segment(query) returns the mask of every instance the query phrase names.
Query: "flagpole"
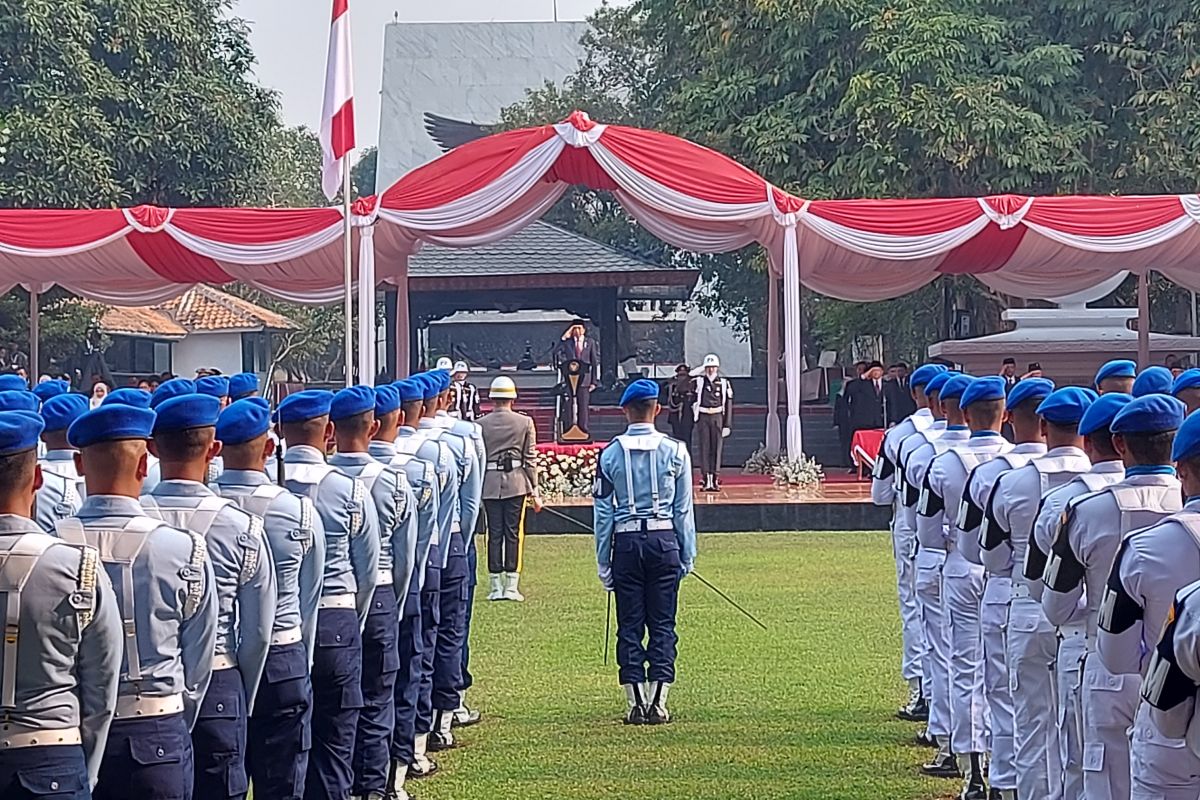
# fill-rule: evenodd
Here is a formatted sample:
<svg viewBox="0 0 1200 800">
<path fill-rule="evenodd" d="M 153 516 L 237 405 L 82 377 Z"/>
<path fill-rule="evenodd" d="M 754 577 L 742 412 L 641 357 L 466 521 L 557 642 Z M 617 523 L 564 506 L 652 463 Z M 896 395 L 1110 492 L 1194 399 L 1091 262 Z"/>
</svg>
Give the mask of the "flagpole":
<svg viewBox="0 0 1200 800">
<path fill-rule="evenodd" d="M 343 250 L 344 262 L 344 340 L 345 386 L 352 386 L 354 380 L 352 298 L 352 238 L 350 153 L 346 152 L 342 159 L 343 187 L 343 214 L 344 218 L 343 233 L 344 246 Z"/>
</svg>

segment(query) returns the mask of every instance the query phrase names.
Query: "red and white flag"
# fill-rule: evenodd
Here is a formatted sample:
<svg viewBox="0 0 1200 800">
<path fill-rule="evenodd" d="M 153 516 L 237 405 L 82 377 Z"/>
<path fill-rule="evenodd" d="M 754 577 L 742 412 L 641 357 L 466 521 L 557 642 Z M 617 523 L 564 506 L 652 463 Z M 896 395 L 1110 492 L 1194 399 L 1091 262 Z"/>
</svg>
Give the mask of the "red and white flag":
<svg viewBox="0 0 1200 800">
<path fill-rule="evenodd" d="M 343 156 L 355 147 L 353 103 L 353 86 L 349 0 L 333 0 L 333 7 L 322 115 L 319 135 L 323 153 L 322 182 L 324 193 L 332 200 L 342 187 L 343 175 Z"/>
</svg>

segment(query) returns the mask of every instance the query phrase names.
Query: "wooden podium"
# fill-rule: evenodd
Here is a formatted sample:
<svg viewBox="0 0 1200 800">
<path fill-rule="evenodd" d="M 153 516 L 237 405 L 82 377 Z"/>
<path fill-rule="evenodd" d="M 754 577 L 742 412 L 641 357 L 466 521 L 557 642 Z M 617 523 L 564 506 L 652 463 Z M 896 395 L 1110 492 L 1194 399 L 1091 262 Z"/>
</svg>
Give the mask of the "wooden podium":
<svg viewBox="0 0 1200 800">
<path fill-rule="evenodd" d="M 571 359 L 562 366 L 563 380 L 563 390 L 562 394 L 566 401 L 569 410 L 565 417 L 570 423 L 569 429 L 564 421 L 559 425 L 562 430 L 557 440 L 562 443 L 584 443 L 592 441 L 589 433 L 581 429 L 578 424 L 578 408 L 580 381 L 588 371 L 588 367 L 578 360 Z"/>
</svg>

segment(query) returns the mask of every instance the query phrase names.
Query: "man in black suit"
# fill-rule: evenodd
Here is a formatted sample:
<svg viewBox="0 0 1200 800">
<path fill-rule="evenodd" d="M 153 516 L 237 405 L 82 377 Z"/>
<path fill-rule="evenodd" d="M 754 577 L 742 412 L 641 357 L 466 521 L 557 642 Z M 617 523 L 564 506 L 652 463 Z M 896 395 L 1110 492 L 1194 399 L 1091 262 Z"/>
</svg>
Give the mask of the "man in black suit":
<svg viewBox="0 0 1200 800">
<path fill-rule="evenodd" d="M 568 402 L 563 425 L 564 430 L 569 430 L 572 425 L 576 425 L 586 434 L 589 430 L 590 393 L 599 384 L 600 366 L 598 347 L 594 340 L 586 336 L 586 324 L 582 319 L 578 319 L 573 321 L 556 349 L 555 358 L 564 387 L 568 386 L 567 366 L 572 362 L 578 362 L 581 370 L 572 402 Z"/>
<path fill-rule="evenodd" d="M 887 428 L 896 425 L 916 411 L 916 405 L 911 393 L 908 381 L 908 369 L 907 364 L 900 362 L 889 367 L 887 377 L 884 382 L 884 401 L 885 421 Z"/>
<path fill-rule="evenodd" d="M 860 379 L 853 381 L 848 388 L 847 396 L 850 427 L 852 432 L 865 429 L 883 429 L 885 420 L 884 409 L 883 365 L 878 360 L 870 363 L 867 370 Z"/>
</svg>

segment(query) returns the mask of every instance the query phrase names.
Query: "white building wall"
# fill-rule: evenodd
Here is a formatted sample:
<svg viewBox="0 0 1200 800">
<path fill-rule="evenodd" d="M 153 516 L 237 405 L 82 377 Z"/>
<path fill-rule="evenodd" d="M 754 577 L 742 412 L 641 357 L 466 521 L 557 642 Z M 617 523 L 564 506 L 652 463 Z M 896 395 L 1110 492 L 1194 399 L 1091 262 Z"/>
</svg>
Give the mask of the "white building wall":
<svg viewBox="0 0 1200 800">
<path fill-rule="evenodd" d="M 172 371 L 181 377 L 194 378 L 196 369 L 203 368 L 216 369 L 227 375 L 242 372 L 241 333 L 214 332 L 216 333 L 193 333 L 174 343 L 172 366 Z"/>
<path fill-rule="evenodd" d="M 743 338 L 719 319 L 703 315 L 691 307 L 687 313 L 685 327 L 685 354 L 687 363 L 694 366 L 701 364 L 705 355 L 712 353 L 717 354 L 721 362 L 721 371 L 731 377 L 750 377 L 752 370 L 751 348 L 748 338 Z"/>
</svg>

